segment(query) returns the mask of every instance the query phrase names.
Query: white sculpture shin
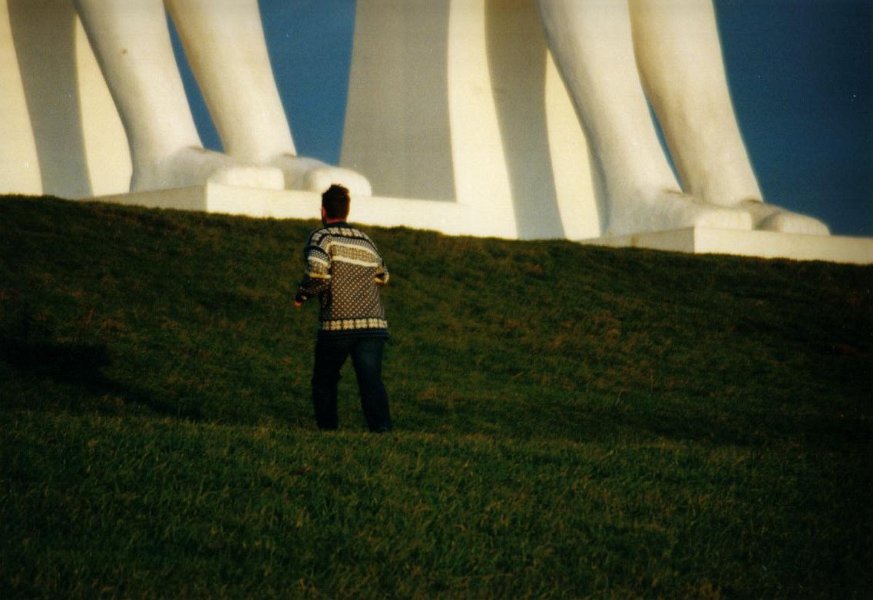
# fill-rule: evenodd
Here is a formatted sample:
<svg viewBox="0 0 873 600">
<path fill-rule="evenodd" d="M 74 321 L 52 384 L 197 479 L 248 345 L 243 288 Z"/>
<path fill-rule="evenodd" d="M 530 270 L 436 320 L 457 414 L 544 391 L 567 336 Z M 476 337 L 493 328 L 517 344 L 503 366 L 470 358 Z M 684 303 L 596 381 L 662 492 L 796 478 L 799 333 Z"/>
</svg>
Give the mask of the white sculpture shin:
<svg viewBox="0 0 873 600">
<path fill-rule="evenodd" d="M 682 192 L 662 151 L 648 108 L 634 59 L 630 24 L 627 3 L 613 0 L 538 0 L 549 45 L 584 127 L 605 188 L 608 233 L 619 234 L 694 226 L 737 229 L 751 229 L 751 217 L 740 211 L 713 206 Z"/>
<path fill-rule="evenodd" d="M 187 100 L 173 53 L 163 5 L 160 0 L 126 0 L 122 2 L 104 2 L 100 0 L 75 0 L 75 4 L 121 117 L 129 141 L 132 165 L 131 191 L 174 188 L 214 181 L 231 185 L 282 189 L 282 173 L 275 169 L 250 166 L 239 162 L 223 154 L 203 149 Z"/>
<path fill-rule="evenodd" d="M 311 158 L 298 157 L 290 128 L 273 75 L 263 31 L 257 0 L 165 0 L 179 32 L 186 53 L 227 153 L 240 160 L 279 167 L 284 173 L 286 188 L 322 191 L 332 183 L 342 183 L 357 195 L 368 195 L 372 192 L 366 178 L 350 170 L 330 166 Z"/>
<path fill-rule="evenodd" d="M 827 226 L 818 221 L 762 202 L 762 195 L 738 127 L 725 74 L 714 9 L 711 0 L 682 0 L 669 2 L 646 0 L 629 0 L 636 58 L 643 84 L 662 126 L 676 166 L 686 190 L 707 203 L 742 208 L 750 213 L 756 228 L 797 233 L 828 234 Z"/>
</svg>

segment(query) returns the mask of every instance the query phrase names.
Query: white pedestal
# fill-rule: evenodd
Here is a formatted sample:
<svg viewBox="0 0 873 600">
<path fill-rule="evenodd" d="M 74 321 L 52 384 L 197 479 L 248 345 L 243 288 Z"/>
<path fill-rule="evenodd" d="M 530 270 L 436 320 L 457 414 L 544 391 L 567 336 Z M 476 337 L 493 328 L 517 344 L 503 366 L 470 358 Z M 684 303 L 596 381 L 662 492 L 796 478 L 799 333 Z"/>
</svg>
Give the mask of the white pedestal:
<svg viewBox="0 0 873 600">
<path fill-rule="evenodd" d="M 581 240 L 583 244 L 617 247 L 632 247 L 697 254 L 722 254 L 769 258 L 784 258 L 796 260 L 818 260 L 838 263 L 873 264 L 873 238 L 801 235 L 770 232 L 687 228 L 675 230 Z M 177 189 L 114 195 L 83 199 L 104 202 L 158 208 L 186 210 L 264 218 L 317 219 L 320 213 L 320 195 L 314 192 L 252 189 L 210 184 Z M 356 223 L 387 227 L 401 226 L 438 231 L 450 235 L 509 238 L 516 238 L 514 226 L 499 214 L 483 214 L 482 209 L 456 202 L 378 197 L 353 198 L 350 220 Z"/>
<path fill-rule="evenodd" d="M 769 258 L 783 258 L 797 260 L 816 260 L 839 263 L 873 264 L 873 239 L 838 236 L 803 235 L 762 231 L 745 231 L 696 228 L 686 228 L 675 230 L 635 234 L 625 236 L 607 237 L 585 240 L 581 243 L 613 247 L 630 247 L 700 254 L 721 254 Z"/>
<path fill-rule="evenodd" d="M 306 191 L 271 190 L 235 187 L 212 183 L 202 186 L 85 198 L 81 200 L 170 209 L 187 210 L 262 218 L 320 219 L 320 194 Z M 514 222 L 496 213 L 488 214 L 477 208 L 457 202 L 379 197 L 352 198 L 350 220 L 356 223 L 387 227 L 403 226 L 412 228 L 433 230 L 452 235 L 464 235 L 511 238 L 515 237 Z"/>
</svg>

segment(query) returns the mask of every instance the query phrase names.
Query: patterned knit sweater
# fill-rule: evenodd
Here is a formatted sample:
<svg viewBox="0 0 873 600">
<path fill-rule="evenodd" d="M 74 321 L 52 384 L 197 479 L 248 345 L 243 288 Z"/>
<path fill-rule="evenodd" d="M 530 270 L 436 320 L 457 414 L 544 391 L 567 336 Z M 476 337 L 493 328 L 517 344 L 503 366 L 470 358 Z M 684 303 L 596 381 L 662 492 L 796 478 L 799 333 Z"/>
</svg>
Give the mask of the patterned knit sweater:
<svg viewBox="0 0 873 600">
<path fill-rule="evenodd" d="M 388 326 L 380 296 L 379 288 L 388 282 L 389 274 L 375 245 L 366 234 L 343 222 L 331 224 L 311 232 L 304 249 L 304 276 L 299 285 L 295 299 L 303 302 L 316 295 L 320 302 L 320 335 L 366 334 L 388 336 Z"/>
</svg>

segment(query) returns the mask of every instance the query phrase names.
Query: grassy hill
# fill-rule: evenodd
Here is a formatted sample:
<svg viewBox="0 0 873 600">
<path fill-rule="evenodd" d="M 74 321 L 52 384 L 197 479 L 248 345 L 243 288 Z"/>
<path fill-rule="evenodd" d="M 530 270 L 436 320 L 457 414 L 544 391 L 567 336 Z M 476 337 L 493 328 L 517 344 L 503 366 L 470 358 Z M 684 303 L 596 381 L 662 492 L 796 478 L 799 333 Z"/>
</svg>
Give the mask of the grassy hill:
<svg viewBox="0 0 873 600">
<path fill-rule="evenodd" d="M 564 242 L 521 242 L 460 238 L 403 229 L 370 229 L 393 274 L 384 295 L 393 334 L 384 370 L 397 432 L 386 437 L 366 434 L 350 369 L 341 384 L 340 433 L 320 434 L 313 425 L 308 390 L 316 316 L 314 305 L 295 312 L 290 300 L 301 272 L 301 244 L 315 222 L 275 221 L 8 197 L 0 199 L 0 597 L 697 597 L 869 597 L 873 562 L 870 398 L 873 386 L 873 268 L 595 248 Z"/>
</svg>

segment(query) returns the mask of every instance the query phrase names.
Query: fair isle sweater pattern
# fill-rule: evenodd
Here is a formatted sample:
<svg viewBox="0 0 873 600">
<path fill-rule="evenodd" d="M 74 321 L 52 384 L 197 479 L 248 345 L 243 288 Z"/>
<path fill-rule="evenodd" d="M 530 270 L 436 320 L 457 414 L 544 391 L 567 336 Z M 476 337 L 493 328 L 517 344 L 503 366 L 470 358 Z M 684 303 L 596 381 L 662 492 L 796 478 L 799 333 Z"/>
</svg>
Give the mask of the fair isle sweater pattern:
<svg viewBox="0 0 873 600">
<path fill-rule="evenodd" d="M 354 333 L 364 331 L 387 331 L 388 326 L 383 306 L 381 302 L 379 288 L 388 282 L 389 274 L 382 258 L 373 242 L 365 233 L 345 223 L 339 223 L 317 229 L 311 233 L 304 248 L 304 276 L 298 288 L 297 298 L 303 301 L 315 296 L 319 297 L 321 331 L 327 333 Z"/>
</svg>

